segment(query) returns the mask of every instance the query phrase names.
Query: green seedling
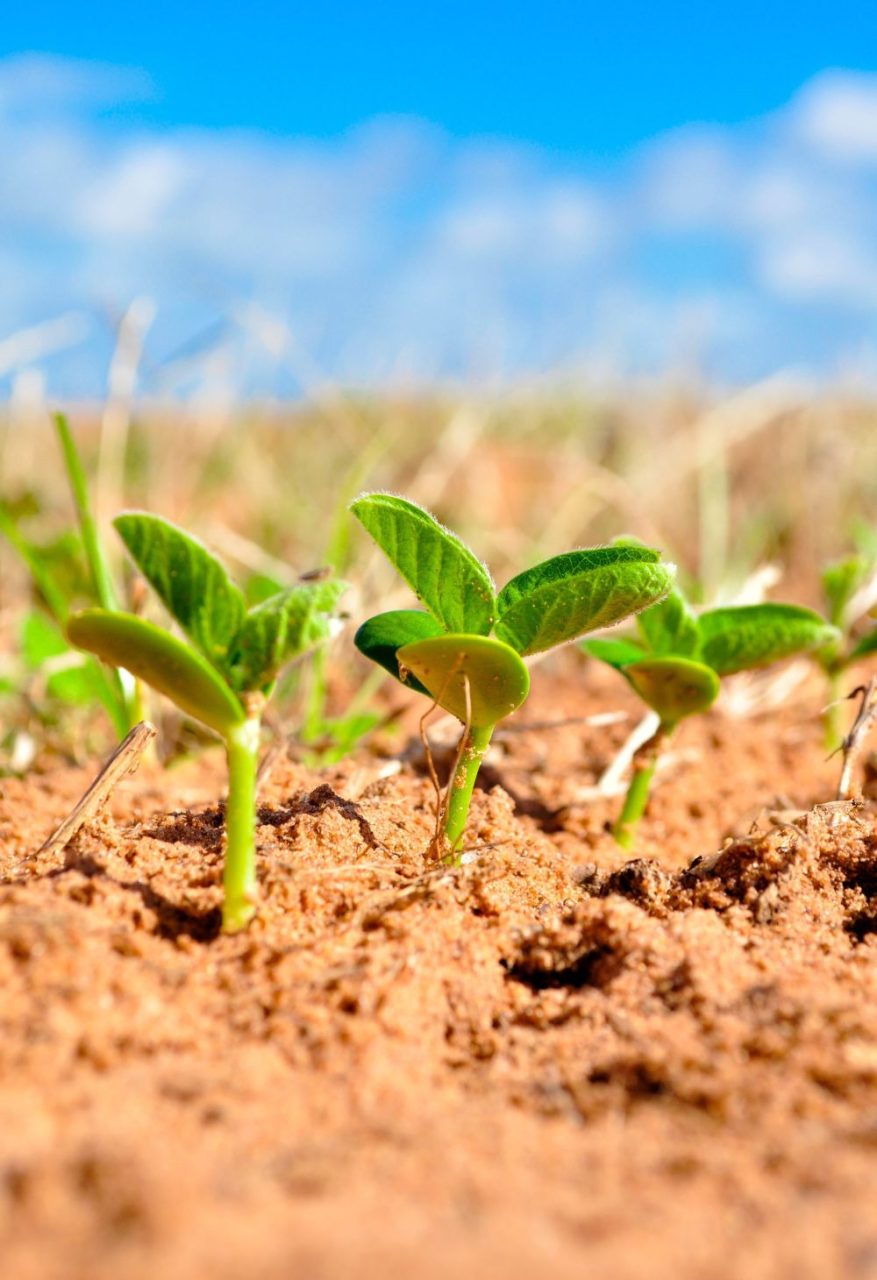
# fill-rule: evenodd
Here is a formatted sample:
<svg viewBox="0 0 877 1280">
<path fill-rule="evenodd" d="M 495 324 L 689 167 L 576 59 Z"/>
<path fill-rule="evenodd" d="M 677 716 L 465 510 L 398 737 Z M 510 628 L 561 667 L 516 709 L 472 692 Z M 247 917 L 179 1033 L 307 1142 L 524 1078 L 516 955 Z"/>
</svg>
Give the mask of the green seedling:
<svg viewBox="0 0 877 1280">
<path fill-rule="evenodd" d="M 53 419 L 77 518 L 78 534 L 71 531 L 48 548 L 29 541 L 11 507 L 0 505 L 0 532 L 27 568 L 37 594 L 51 617 L 43 629 L 47 636 L 52 632 L 53 658 L 61 658 L 65 651 L 74 656 L 62 635 L 75 598 L 81 604 L 83 595 L 107 611 L 120 608 L 108 561 L 93 512 L 86 473 L 66 417 L 57 413 Z M 49 692 L 68 704 L 86 703 L 97 697 L 121 737 L 143 717 L 138 686 L 126 671 L 108 671 L 92 659 L 80 660 L 78 666 L 70 665 L 62 680 L 53 681 Z"/>
<path fill-rule="evenodd" d="M 818 650 L 814 656 L 827 677 L 828 703 L 825 710 L 825 733 L 826 747 L 831 753 L 839 748 L 843 735 L 841 726 L 842 698 L 841 684 L 845 673 L 851 665 L 863 658 L 877 652 L 877 627 L 873 626 L 861 633 L 863 617 L 875 603 L 875 596 L 869 589 L 875 574 L 875 558 L 863 552 L 838 561 L 828 566 L 821 575 L 821 581 L 825 613 L 829 621 L 837 630 L 836 638 Z M 867 597 L 862 608 L 863 593 Z"/>
<path fill-rule="evenodd" d="M 331 617 L 346 584 L 332 579 L 295 585 L 248 609 L 243 593 L 230 579 L 223 565 L 199 542 L 168 521 L 149 514 L 134 512 L 121 515 L 113 522 L 133 560 L 184 633 L 187 643 L 147 620 L 128 614 L 96 608 L 73 614 L 67 625 L 68 640 L 114 667 L 123 667 L 172 700 L 180 710 L 219 734 L 225 746 L 228 768 L 223 926 L 228 933 L 244 928 L 257 909 L 254 841 L 256 775 L 262 713 L 281 669 L 290 661 L 322 644 L 330 635 Z"/>
<path fill-rule="evenodd" d="M 642 700 L 658 717 L 658 728 L 635 755 L 633 773 L 623 806 L 614 828 L 615 838 L 624 849 L 632 848 L 638 823 L 646 808 L 653 775 L 665 745 L 682 720 L 707 710 L 719 694 L 721 677 L 762 667 L 799 653 L 816 651 L 834 642 L 838 631 L 815 612 L 795 605 L 772 603 L 713 608 L 696 615 L 677 588 L 659 603 L 645 610 L 637 620 L 638 636 L 585 640 L 583 650 L 619 671 Z"/>
<path fill-rule="evenodd" d="M 370 493 L 353 502 L 351 510 L 417 596 L 425 610 L 399 610 L 377 615 L 364 623 L 354 637 L 359 650 L 409 688 L 417 690 L 457 718 L 464 726 L 457 761 L 443 806 L 443 857 L 458 862 L 475 780 L 497 723 L 515 711 L 526 700 L 530 682 L 524 658 L 570 642 L 591 630 L 606 627 L 662 599 L 673 585 L 674 568 L 661 562 L 659 551 L 627 544 L 574 551 L 551 558 L 511 579 L 498 594 L 488 570 L 467 546 L 426 511 L 407 500 L 384 493 Z"/>
</svg>

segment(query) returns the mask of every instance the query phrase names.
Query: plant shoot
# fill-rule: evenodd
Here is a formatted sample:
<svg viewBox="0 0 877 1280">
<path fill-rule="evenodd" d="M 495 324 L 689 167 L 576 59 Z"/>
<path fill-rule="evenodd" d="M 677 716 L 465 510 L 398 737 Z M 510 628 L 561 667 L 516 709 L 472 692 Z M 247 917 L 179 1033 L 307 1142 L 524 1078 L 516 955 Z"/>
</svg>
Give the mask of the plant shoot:
<svg viewBox="0 0 877 1280">
<path fill-rule="evenodd" d="M 121 515 L 113 522 L 134 562 L 183 632 L 185 641 L 147 620 L 128 614 L 93 608 L 74 614 L 66 625 L 69 641 L 113 666 L 124 668 L 172 700 L 179 709 L 217 733 L 225 745 L 228 768 L 223 927 L 228 933 L 244 928 L 255 913 L 257 900 L 254 843 L 256 774 L 262 714 L 279 672 L 287 663 L 323 643 L 329 637 L 331 617 L 346 584 L 332 579 L 293 586 L 250 608 L 221 563 L 201 543 L 170 522 L 154 515 L 134 512 Z"/>
<path fill-rule="evenodd" d="M 458 758 L 444 804 L 443 821 L 446 860 L 458 863 L 475 781 L 496 725 L 523 704 L 529 691 L 529 674 L 524 658 L 573 641 L 589 631 L 608 626 L 659 601 L 672 588 L 674 568 L 661 562 L 659 551 L 626 544 L 573 551 L 553 557 L 514 577 L 498 593 L 488 570 L 457 536 L 440 524 L 431 514 L 408 500 L 385 493 L 368 493 L 354 502 L 351 510 L 419 599 L 423 610 L 398 610 L 377 615 L 360 626 L 354 640 L 361 652 L 407 686 L 425 695 L 461 722 L 463 731 Z"/>
<path fill-rule="evenodd" d="M 771 603 L 714 608 L 696 615 L 677 588 L 662 601 L 645 610 L 637 619 L 637 637 L 596 638 L 583 642 L 583 650 L 619 671 L 641 699 L 660 718 L 657 730 L 638 750 L 626 798 L 613 830 L 617 842 L 627 850 L 633 846 L 637 826 L 646 808 L 654 772 L 665 745 L 682 719 L 707 711 L 719 694 L 721 677 L 761 667 L 802 652 L 815 651 L 834 642 L 839 633 L 815 612 L 795 605 Z"/>
</svg>

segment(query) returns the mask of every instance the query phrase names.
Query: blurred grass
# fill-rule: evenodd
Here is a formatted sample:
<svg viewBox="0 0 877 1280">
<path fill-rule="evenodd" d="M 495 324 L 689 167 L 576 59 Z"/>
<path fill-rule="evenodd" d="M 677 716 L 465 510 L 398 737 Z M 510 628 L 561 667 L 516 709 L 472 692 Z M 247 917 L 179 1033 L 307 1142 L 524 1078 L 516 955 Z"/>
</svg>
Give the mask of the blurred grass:
<svg viewBox="0 0 877 1280">
<path fill-rule="evenodd" d="M 537 390 L 487 398 L 383 399 L 337 395 L 315 407 L 242 406 L 232 416 L 188 408 L 141 408 L 126 426 L 123 466 L 100 470 L 102 409 L 73 409 L 69 416 L 90 475 L 116 478 L 98 485 L 95 496 L 101 527 L 122 507 L 144 507 L 178 521 L 212 545 L 257 591 L 330 561 L 355 585 L 347 603 L 354 619 L 407 601 L 393 574 L 345 514 L 346 503 L 362 488 L 388 488 L 422 502 L 466 538 L 502 580 L 540 557 L 628 532 L 662 548 L 694 589 L 711 598 L 728 593 L 765 562 L 778 562 L 784 572 L 778 595 L 817 604 L 819 567 L 849 549 L 856 523 L 877 524 L 877 404 L 840 395 L 806 396 L 776 380 L 714 403 L 667 390 L 600 398 Z M 0 497 L 26 515 L 28 529 L 44 544 L 62 537 L 74 522 L 69 493 L 48 414 L 14 415 L 0 413 Z M 0 654 L 10 653 L 30 596 L 27 576 L 9 548 L 0 541 Z M 343 639 L 332 661 L 342 700 L 363 676 Z M 116 571 L 123 572 L 123 558 L 111 529 L 106 535 Z"/>
<path fill-rule="evenodd" d="M 877 405 L 836 398 L 798 403 L 780 391 L 758 397 L 751 391 L 724 406 L 722 414 L 679 396 L 590 401 L 551 395 L 459 402 L 439 398 L 412 402 L 348 401 L 343 421 L 315 409 L 243 409 L 230 420 L 160 409 L 137 416 L 131 426 L 122 485 L 96 494 L 102 522 L 124 506 L 142 506 L 160 512 L 206 537 L 227 530 L 299 572 L 322 562 L 330 545 L 345 542 L 339 508 L 362 487 L 394 489 L 428 505 L 466 536 L 499 573 L 516 571 L 534 557 L 628 532 L 661 544 L 692 575 L 700 578 L 705 550 L 717 577 L 746 574 L 755 564 L 779 555 L 795 577 L 813 563 L 844 550 L 856 519 L 872 520 L 877 504 Z M 46 541 L 70 526 L 72 513 L 51 424 L 40 415 L 25 423 L 0 417 L 0 497 L 20 507 L 30 504 Z M 97 474 L 99 415 L 73 411 L 71 419 L 89 471 Z M 11 607 L 22 577 L 5 547 L 0 546 L 0 609 Z M 714 547 L 703 547 L 716 501 L 727 502 L 727 537 L 713 529 Z M 355 562 L 371 552 L 348 525 Z"/>
</svg>

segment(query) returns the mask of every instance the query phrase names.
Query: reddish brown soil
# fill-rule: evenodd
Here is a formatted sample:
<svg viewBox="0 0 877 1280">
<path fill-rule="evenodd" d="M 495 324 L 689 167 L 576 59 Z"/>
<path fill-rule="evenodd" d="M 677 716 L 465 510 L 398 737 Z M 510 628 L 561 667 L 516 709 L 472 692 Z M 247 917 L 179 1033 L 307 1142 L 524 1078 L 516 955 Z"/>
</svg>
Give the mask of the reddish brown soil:
<svg viewBox="0 0 877 1280">
<path fill-rule="evenodd" d="M 217 937 L 221 860 L 220 761 L 160 774 L 144 768 L 59 860 L 32 853 L 82 791 L 89 773 L 57 771 L 0 784 L 0 1017 L 0 1244 L 4 1275 L 17 1280 L 165 1280 L 314 1277 L 674 1277 L 820 1278 L 877 1276 L 877 829 L 871 807 L 815 808 L 831 795 L 837 765 L 822 761 L 813 690 L 781 716 L 734 721 L 717 714 L 687 728 L 643 830 L 639 861 L 627 864 L 603 828 L 615 803 L 575 804 L 625 732 L 578 725 L 505 737 L 473 805 L 474 863 L 453 871 L 425 864 L 433 794 L 416 764 L 376 781 L 384 760 L 370 753 L 318 775 L 284 763 L 265 786 L 259 836 L 262 917 L 244 937 Z M 596 674 L 561 684 L 544 671 L 526 715 L 534 720 L 623 705 L 618 687 Z M 712 867 L 687 870 L 691 859 L 713 853 L 733 829 L 740 834 Z"/>
</svg>

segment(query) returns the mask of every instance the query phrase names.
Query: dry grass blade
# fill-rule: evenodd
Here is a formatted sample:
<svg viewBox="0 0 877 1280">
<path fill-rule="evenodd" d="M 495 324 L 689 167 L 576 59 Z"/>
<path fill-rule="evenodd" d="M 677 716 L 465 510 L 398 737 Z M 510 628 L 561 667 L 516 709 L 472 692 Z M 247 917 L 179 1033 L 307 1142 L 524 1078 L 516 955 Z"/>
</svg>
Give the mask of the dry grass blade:
<svg viewBox="0 0 877 1280">
<path fill-rule="evenodd" d="M 122 778 L 136 769 L 145 750 L 156 736 L 156 728 L 150 723 L 144 720 L 134 727 L 110 757 L 94 780 L 68 816 L 38 850 L 38 855 L 60 853 L 84 824 L 98 814 Z"/>
</svg>

